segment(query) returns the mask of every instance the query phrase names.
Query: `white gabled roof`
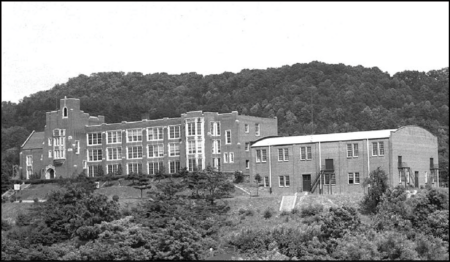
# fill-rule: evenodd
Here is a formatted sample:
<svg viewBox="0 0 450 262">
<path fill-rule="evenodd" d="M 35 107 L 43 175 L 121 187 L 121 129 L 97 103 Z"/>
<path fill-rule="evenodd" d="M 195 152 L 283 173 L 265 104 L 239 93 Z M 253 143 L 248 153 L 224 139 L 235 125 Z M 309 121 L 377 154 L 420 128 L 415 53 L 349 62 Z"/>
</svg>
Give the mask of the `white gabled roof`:
<svg viewBox="0 0 450 262">
<path fill-rule="evenodd" d="M 343 141 L 369 139 L 389 138 L 392 132 L 394 132 L 398 129 L 385 129 L 387 130 L 364 131 L 341 133 L 324 134 L 314 135 L 296 136 L 278 137 L 266 138 L 256 142 L 251 147 L 259 147 L 273 145 L 285 145 L 296 144 L 309 143 L 322 142 Z"/>
</svg>

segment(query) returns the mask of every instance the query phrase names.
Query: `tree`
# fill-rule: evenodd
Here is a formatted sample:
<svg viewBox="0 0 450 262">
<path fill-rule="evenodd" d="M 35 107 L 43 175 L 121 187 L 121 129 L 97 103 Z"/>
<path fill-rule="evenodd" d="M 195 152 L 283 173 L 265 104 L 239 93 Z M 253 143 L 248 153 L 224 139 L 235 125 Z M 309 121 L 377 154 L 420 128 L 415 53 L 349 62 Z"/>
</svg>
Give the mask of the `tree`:
<svg viewBox="0 0 450 262">
<path fill-rule="evenodd" d="M 370 172 L 369 177 L 365 178 L 366 179 L 362 182 L 363 187 L 369 186 L 368 193 L 364 197 L 360 205 L 361 211 L 364 213 L 375 213 L 378 205 L 381 201 L 381 198 L 388 188 L 388 182 L 387 184 L 388 177 L 384 170 L 379 167 L 377 169 Z"/>
<path fill-rule="evenodd" d="M 141 197 L 142 199 L 142 194 L 143 190 L 151 188 L 153 186 L 150 183 L 149 178 L 145 175 L 140 175 L 139 177 L 139 181 L 136 187 L 135 185 L 134 188 L 139 189 L 141 192 Z"/>
<path fill-rule="evenodd" d="M 258 172 L 255 176 L 255 181 L 257 185 L 257 197 L 259 195 L 258 192 L 259 188 L 259 184 L 261 180 L 261 177 Z"/>
<path fill-rule="evenodd" d="M 234 186 L 232 184 L 228 179 L 226 175 L 219 171 L 214 171 L 212 167 L 208 165 L 206 169 L 202 172 L 204 177 L 205 181 L 203 185 L 204 186 L 204 190 L 208 193 L 207 197 L 210 201 L 211 205 L 215 204 L 214 203 L 214 199 L 219 198 L 224 195 L 234 190 Z"/>
</svg>

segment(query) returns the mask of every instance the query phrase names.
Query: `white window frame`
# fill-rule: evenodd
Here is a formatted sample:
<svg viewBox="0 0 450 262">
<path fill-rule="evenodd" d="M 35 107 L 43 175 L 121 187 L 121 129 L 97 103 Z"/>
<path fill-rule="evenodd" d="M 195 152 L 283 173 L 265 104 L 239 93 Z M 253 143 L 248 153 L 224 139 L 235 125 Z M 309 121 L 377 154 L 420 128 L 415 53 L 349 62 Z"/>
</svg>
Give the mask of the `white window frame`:
<svg viewBox="0 0 450 262">
<path fill-rule="evenodd" d="M 90 132 L 86 134 L 87 138 L 87 145 L 89 146 L 93 146 L 102 145 L 102 136 L 101 132 Z M 92 137 L 92 138 L 89 137 L 93 136 Z M 95 134 L 95 139 L 94 137 Z"/>
<path fill-rule="evenodd" d="M 105 167 L 108 167 L 106 168 L 107 173 L 105 174 L 111 174 L 115 175 L 118 171 L 119 164 L 109 164 Z"/>
<path fill-rule="evenodd" d="M 285 161 L 285 162 L 289 161 L 289 149 L 287 148 L 278 148 L 278 161 Z"/>
<path fill-rule="evenodd" d="M 127 146 L 126 151 L 127 151 L 126 154 L 127 159 L 142 159 L 143 155 L 143 146 L 141 145 L 137 145 L 133 146 Z M 136 157 L 132 156 L 136 153 L 137 156 Z M 140 157 L 139 154 L 139 147 L 140 149 Z M 130 148 L 131 150 L 131 158 L 130 155 Z M 134 152 L 136 148 L 136 150 L 138 151 Z"/>
<path fill-rule="evenodd" d="M 221 147 L 220 143 L 221 145 L 221 140 L 219 139 L 214 139 L 212 145 L 212 153 L 215 154 L 220 154 L 221 152 L 221 148 L 219 147 Z"/>
<path fill-rule="evenodd" d="M 176 157 L 180 156 L 180 144 L 178 142 L 168 143 L 169 149 L 169 156 L 172 157 Z"/>
<path fill-rule="evenodd" d="M 229 155 L 228 157 L 228 152 L 224 152 L 224 157 L 223 161 L 224 163 L 228 163 Z"/>
<path fill-rule="evenodd" d="M 48 156 L 49 158 L 53 158 L 52 155 L 52 150 L 48 150 Z"/>
<path fill-rule="evenodd" d="M 174 174 L 178 172 L 179 172 L 180 168 L 181 168 L 180 163 L 180 161 L 178 160 L 170 160 L 168 163 L 169 168 L 169 172 L 170 174 Z"/>
<path fill-rule="evenodd" d="M 87 149 L 87 158 L 88 162 L 101 162 L 103 157 L 103 150 L 100 148 L 90 148 L 92 149 Z M 92 156 L 91 154 L 92 151 Z M 99 153 L 100 151 L 100 155 Z"/>
<path fill-rule="evenodd" d="M 139 173 L 139 169 L 143 174 L 142 169 L 142 163 L 136 162 L 130 162 L 128 163 L 127 164 L 127 174 L 130 174 L 131 173 L 130 170 L 130 166 L 131 164 L 131 169 L 133 169 L 133 173 Z M 136 171 L 134 170 L 135 168 L 136 170 Z"/>
<path fill-rule="evenodd" d="M 245 161 L 246 167 L 246 169 L 250 169 L 250 160 L 245 160 L 246 162 Z"/>
<path fill-rule="evenodd" d="M 267 153 L 266 149 L 261 149 L 261 162 L 267 162 Z"/>
<path fill-rule="evenodd" d="M 312 150 L 311 146 L 302 146 L 304 147 L 300 147 L 300 160 L 306 161 L 307 160 L 312 160 Z M 304 149 L 305 151 L 304 156 L 302 150 Z"/>
<path fill-rule="evenodd" d="M 229 152 L 229 163 L 234 163 L 234 152 Z"/>
<path fill-rule="evenodd" d="M 188 143 L 188 154 L 196 154 L 196 152 L 195 141 L 193 140 L 188 140 L 187 145 Z"/>
<path fill-rule="evenodd" d="M 225 133 L 225 144 L 232 144 L 231 130 L 226 130 Z"/>
<path fill-rule="evenodd" d="M 122 130 L 114 130 L 110 131 L 107 131 L 106 133 L 107 139 L 106 144 L 121 144 L 122 142 Z"/>
<path fill-rule="evenodd" d="M 254 160 L 258 163 L 262 162 L 261 161 L 261 151 L 262 150 L 258 149 L 256 151 L 256 160 Z"/>
<path fill-rule="evenodd" d="M 122 158 L 122 147 L 108 147 L 106 148 L 107 154 L 107 161 L 117 160 L 121 160 Z M 116 158 L 113 157 L 116 156 Z M 110 155 L 112 156 L 111 158 Z M 111 152 L 111 154 L 109 153 Z M 114 152 L 115 151 L 117 152 Z"/>
<path fill-rule="evenodd" d="M 359 157 L 359 148 L 358 143 L 347 143 L 347 158 Z"/>
<path fill-rule="evenodd" d="M 244 129 L 245 133 L 249 133 L 250 132 L 249 129 L 249 124 L 244 124 Z"/>
<path fill-rule="evenodd" d="M 75 154 L 79 154 L 80 152 L 80 141 L 79 140 L 75 140 Z"/>
<path fill-rule="evenodd" d="M 360 173 L 358 172 L 349 172 L 348 175 L 348 184 L 360 184 L 360 178 L 361 180 Z M 356 182 L 356 178 L 358 177 L 358 182 Z M 350 178 L 352 181 L 352 183 L 350 183 Z"/>
<path fill-rule="evenodd" d="M 245 151 L 249 151 L 250 149 L 250 142 L 246 142 L 245 145 Z"/>
<path fill-rule="evenodd" d="M 280 175 L 279 177 L 278 175 L 279 181 L 279 187 L 290 187 L 290 176 L 288 175 Z"/>
<path fill-rule="evenodd" d="M 126 141 L 127 143 L 138 142 L 142 142 L 143 140 L 143 136 L 142 134 L 143 128 L 135 128 L 131 129 L 126 129 Z M 130 139 L 131 136 L 131 141 Z M 134 134 L 135 133 L 137 134 Z M 135 137 L 137 138 L 134 138 Z"/>
<path fill-rule="evenodd" d="M 148 162 L 148 173 L 151 175 L 153 175 L 157 173 L 163 166 L 163 162 L 159 161 L 157 162 Z M 152 169 L 149 168 L 152 167 Z"/>
<path fill-rule="evenodd" d="M 147 146 L 148 152 L 147 157 L 150 158 L 159 158 L 164 157 L 164 144 L 160 143 L 158 144 L 151 144 Z M 152 148 L 152 150 L 149 149 Z"/>
<path fill-rule="evenodd" d="M 211 121 L 210 124 L 210 130 L 211 136 L 220 136 L 220 122 L 218 121 Z"/>
<path fill-rule="evenodd" d="M 26 158 L 26 165 L 28 166 L 32 166 L 33 162 L 33 156 L 31 155 L 27 155 Z"/>
<path fill-rule="evenodd" d="M 68 109 L 66 106 L 64 108 L 63 106 L 62 115 L 63 120 L 64 118 L 68 118 Z"/>
<path fill-rule="evenodd" d="M 169 127 L 169 139 L 179 139 L 181 136 L 181 126 L 179 125 L 172 125 L 170 126 Z"/>
<path fill-rule="evenodd" d="M 48 146 L 52 146 L 52 138 L 48 138 Z"/>
<path fill-rule="evenodd" d="M 151 127 L 147 128 L 147 141 L 163 141 L 164 139 L 164 127 L 160 126 L 156 126 L 158 127 Z"/>
<path fill-rule="evenodd" d="M 255 136 L 260 136 L 260 130 L 261 132 L 260 128 L 260 124 L 259 123 L 255 123 Z"/>
</svg>

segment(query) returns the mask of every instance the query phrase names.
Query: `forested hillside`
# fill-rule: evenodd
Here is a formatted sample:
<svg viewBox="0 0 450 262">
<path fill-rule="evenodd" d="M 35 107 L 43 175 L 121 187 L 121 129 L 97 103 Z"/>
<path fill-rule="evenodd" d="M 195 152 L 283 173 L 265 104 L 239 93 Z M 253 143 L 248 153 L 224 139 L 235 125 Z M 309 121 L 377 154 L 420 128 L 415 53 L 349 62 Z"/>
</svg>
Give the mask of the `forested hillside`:
<svg viewBox="0 0 450 262">
<path fill-rule="evenodd" d="M 175 75 L 160 73 L 151 74 L 114 72 L 96 73 L 89 76 L 82 75 L 72 78 L 66 83 L 58 85 L 47 91 L 42 91 L 22 99 L 18 104 L 2 101 L 2 172 L 10 169 L 11 164 L 17 161 L 16 153 L 4 154 L 7 149 L 20 146 L 32 130 L 43 131 L 45 123 L 45 113 L 59 107 L 59 100 L 65 96 L 81 99 L 81 109 L 92 115 L 104 115 L 107 123 L 140 120 L 143 114 L 148 114 L 151 119 L 166 117 L 176 117 L 187 111 L 196 110 L 219 112 L 229 112 L 236 109 L 241 114 L 266 117 L 278 117 L 279 135 L 298 135 L 314 133 L 318 134 L 323 133 L 396 128 L 405 125 L 417 125 L 427 129 L 438 137 L 439 143 L 440 168 L 448 171 L 449 83 L 449 73 L 448 68 L 427 72 L 405 71 L 391 76 L 377 68 L 352 67 L 341 64 L 327 64 L 319 62 L 306 63 L 263 70 L 251 70 L 245 69 L 238 73 L 225 72 L 221 74 L 204 76 L 194 73 Z"/>
</svg>

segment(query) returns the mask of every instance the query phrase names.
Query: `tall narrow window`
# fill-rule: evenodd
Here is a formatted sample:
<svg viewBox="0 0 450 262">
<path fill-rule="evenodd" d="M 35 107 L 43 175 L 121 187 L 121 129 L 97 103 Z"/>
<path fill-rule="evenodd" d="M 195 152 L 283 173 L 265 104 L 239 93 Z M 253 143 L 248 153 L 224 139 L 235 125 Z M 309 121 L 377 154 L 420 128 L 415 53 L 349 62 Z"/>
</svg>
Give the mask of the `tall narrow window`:
<svg viewBox="0 0 450 262">
<path fill-rule="evenodd" d="M 224 152 L 224 163 L 228 163 L 228 158 L 229 160 L 228 156 L 229 158 L 228 153 L 229 152 Z"/>
<path fill-rule="evenodd" d="M 163 140 L 163 127 L 153 127 L 151 128 L 147 128 L 147 131 L 148 141 L 154 141 Z"/>
<path fill-rule="evenodd" d="M 179 143 L 169 143 L 169 156 L 180 156 L 180 147 Z"/>
<path fill-rule="evenodd" d="M 312 158 L 312 150 L 310 146 L 308 147 L 301 147 L 300 150 L 300 159 L 303 160 L 311 160 Z"/>
<path fill-rule="evenodd" d="M 256 136 L 260 136 L 260 124 L 256 123 L 258 124 L 255 124 L 255 134 Z"/>
<path fill-rule="evenodd" d="M 249 133 L 249 124 L 245 124 L 244 127 L 245 133 Z"/>
<path fill-rule="evenodd" d="M 75 140 L 75 154 L 79 154 L 80 150 L 80 141 L 79 140 Z"/>
<path fill-rule="evenodd" d="M 266 149 L 262 149 L 261 152 L 262 156 L 261 154 L 261 162 L 266 162 L 267 160 L 267 158 Z"/>
<path fill-rule="evenodd" d="M 234 152 L 230 152 L 229 155 L 229 163 L 234 163 Z"/>
<path fill-rule="evenodd" d="M 264 187 L 269 187 L 270 185 L 269 181 L 269 177 L 267 176 L 265 176 L 264 179 Z"/>
<path fill-rule="evenodd" d="M 63 118 L 67 118 L 68 116 L 68 111 L 67 107 L 64 107 L 63 110 Z"/>
<path fill-rule="evenodd" d="M 378 144 L 377 142 L 373 142 L 372 144 L 373 146 L 372 150 L 373 148 L 372 154 L 373 156 L 377 156 L 378 154 Z"/>
<path fill-rule="evenodd" d="M 246 169 L 249 169 L 250 165 L 249 164 L 249 160 L 246 160 Z"/>
<path fill-rule="evenodd" d="M 220 136 L 220 122 L 216 121 L 217 122 L 210 122 L 210 132 L 212 136 Z"/>
<path fill-rule="evenodd" d="M 247 142 L 245 144 L 245 151 L 249 151 L 250 149 L 250 144 L 251 143 Z"/>
<path fill-rule="evenodd" d="M 231 130 L 226 130 L 225 133 L 226 131 L 225 135 L 226 133 L 226 144 L 230 144 L 232 143 L 231 140 Z"/>
<path fill-rule="evenodd" d="M 261 150 L 256 150 L 256 162 L 261 162 Z"/>
</svg>

